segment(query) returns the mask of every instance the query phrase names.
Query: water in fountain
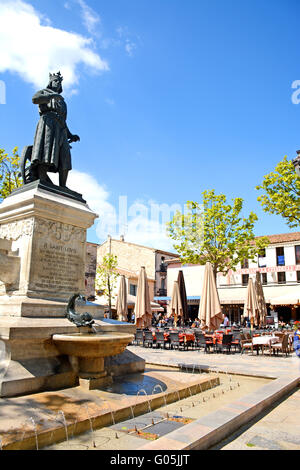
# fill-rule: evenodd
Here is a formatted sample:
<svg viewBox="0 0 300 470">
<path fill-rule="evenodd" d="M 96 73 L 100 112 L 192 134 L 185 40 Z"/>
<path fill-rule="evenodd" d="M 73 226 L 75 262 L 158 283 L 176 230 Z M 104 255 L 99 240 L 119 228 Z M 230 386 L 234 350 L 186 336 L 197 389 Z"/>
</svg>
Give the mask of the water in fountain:
<svg viewBox="0 0 300 470">
<path fill-rule="evenodd" d="M 141 393 L 143 392 L 147 398 L 148 405 L 149 411 L 150 412 L 152 412 L 150 401 L 148 397 L 148 396 L 147 392 L 143 389 L 140 389 L 137 393 L 137 398 L 139 395 L 141 391 Z"/>
<path fill-rule="evenodd" d="M 54 421 L 57 421 L 57 418 L 60 417 L 60 421 L 61 419 L 64 426 L 66 438 L 67 443 L 69 443 L 69 438 L 68 433 L 67 424 L 64 413 L 62 410 L 59 410 L 54 417 Z M 53 430 L 50 437 L 50 443 L 52 442 L 54 430 Z"/>
<path fill-rule="evenodd" d="M 36 450 L 38 450 L 39 449 L 38 444 L 38 438 L 37 427 L 34 419 L 31 416 L 30 420 L 31 420 L 34 427 L 35 436 L 36 446 Z"/>
<path fill-rule="evenodd" d="M 134 406 L 130 405 L 129 406 L 131 412 L 131 416 L 133 420 L 135 419 L 134 410 L 133 412 L 133 407 Z M 127 402 L 127 395 L 123 393 L 121 396 L 123 399 L 124 397 Z"/>
<path fill-rule="evenodd" d="M 109 402 L 107 401 L 104 402 L 108 405 L 108 406 L 111 416 L 113 425 L 117 424 L 115 422 L 114 413 Z"/>
<path fill-rule="evenodd" d="M 79 407 L 78 412 L 79 414 L 80 409 L 83 408 L 86 410 L 88 421 L 89 419 L 90 428 L 92 436 L 92 444 L 95 449 L 96 447 L 96 445 L 94 437 L 94 431 L 92 423 L 92 421 L 91 417 L 89 413 L 89 409 L 87 404 L 84 404 Z M 77 416 L 76 418 L 73 429 L 73 436 L 74 438 L 74 434 L 75 430 L 78 420 Z"/>
<path fill-rule="evenodd" d="M 69 437 L 68 439 L 68 433 L 67 424 L 64 412 L 61 410 L 60 409 L 59 414 L 61 414 L 63 422 L 63 423 L 65 430 L 66 438 L 68 444 Z"/>
<path fill-rule="evenodd" d="M 163 393 L 163 390 L 160 384 L 159 384 L 155 385 L 155 386 L 152 391 L 152 395 L 155 394 L 155 391 L 157 388 L 161 390 L 161 393 Z M 165 393 L 163 396 L 165 404 L 165 406 L 167 405 L 166 400 L 166 398 Z"/>
<path fill-rule="evenodd" d="M 36 446 L 36 450 L 39 450 L 38 443 L 38 438 L 37 427 L 35 421 L 33 417 L 31 417 L 25 421 L 25 426 L 26 424 L 26 422 L 30 422 L 33 426 L 35 437 Z M 23 433 L 21 440 L 22 441 L 23 441 L 26 433 L 26 429 Z"/>
</svg>

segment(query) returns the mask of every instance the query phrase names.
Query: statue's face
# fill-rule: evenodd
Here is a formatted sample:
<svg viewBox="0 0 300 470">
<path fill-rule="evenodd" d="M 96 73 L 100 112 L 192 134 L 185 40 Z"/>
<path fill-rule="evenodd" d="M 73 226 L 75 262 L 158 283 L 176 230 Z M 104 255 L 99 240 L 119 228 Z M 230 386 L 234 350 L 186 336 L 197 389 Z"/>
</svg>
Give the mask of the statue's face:
<svg viewBox="0 0 300 470">
<path fill-rule="evenodd" d="M 61 81 L 57 79 L 56 79 L 51 82 L 51 88 L 54 92 L 58 93 L 62 93 L 63 90 L 62 89 Z"/>
</svg>

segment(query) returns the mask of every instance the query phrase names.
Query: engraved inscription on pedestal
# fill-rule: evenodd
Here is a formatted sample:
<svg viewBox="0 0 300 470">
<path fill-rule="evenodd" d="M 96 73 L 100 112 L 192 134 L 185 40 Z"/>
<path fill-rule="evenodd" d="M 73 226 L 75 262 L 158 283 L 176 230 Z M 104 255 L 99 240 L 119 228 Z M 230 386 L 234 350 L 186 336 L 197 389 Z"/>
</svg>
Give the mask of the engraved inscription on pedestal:
<svg viewBox="0 0 300 470">
<path fill-rule="evenodd" d="M 39 292 L 39 295 L 51 295 L 56 298 L 66 298 L 73 293 L 82 291 L 84 287 L 85 247 L 86 234 L 86 230 L 70 225 L 46 220 L 39 218 L 35 218 L 32 257 L 32 262 L 29 289 L 31 291 Z"/>
</svg>

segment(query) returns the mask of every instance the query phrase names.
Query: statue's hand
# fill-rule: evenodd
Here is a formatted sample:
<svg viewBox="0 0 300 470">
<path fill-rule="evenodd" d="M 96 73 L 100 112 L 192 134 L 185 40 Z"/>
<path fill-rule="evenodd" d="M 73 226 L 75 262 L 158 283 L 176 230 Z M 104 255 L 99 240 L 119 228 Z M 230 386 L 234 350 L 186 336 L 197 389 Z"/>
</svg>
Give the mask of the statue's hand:
<svg viewBox="0 0 300 470">
<path fill-rule="evenodd" d="M 56 100 L 56 101 L 60 101 L 64 99 L 63 98 L 60 94 L 53 94 L 55 95 L 50 95 L 50 98 Z"/>
<path fill-rule="evenodd" d="M 75 142 L 80 141 L 80 137 L 77 135 L 72 135 L 70 139 L 71 142 Z"/>
</svg>

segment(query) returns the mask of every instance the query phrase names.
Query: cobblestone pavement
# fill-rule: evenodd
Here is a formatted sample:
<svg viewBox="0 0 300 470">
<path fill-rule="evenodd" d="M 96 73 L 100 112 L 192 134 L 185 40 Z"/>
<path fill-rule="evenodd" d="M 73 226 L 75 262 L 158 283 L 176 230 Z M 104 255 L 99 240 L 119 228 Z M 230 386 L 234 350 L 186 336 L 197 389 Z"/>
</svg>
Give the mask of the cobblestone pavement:
<svg viewBox="0 0 300 470">
<path fill-rule="evenodd" d="M 222 450 L 300 450 L 300 415 L 299 411 L 300 405 L 300 388 L 283 400 L 266 413 L 247 426 L 242 428 L 228 439 L 223 441 L 213 448 L 213 450 L 221 449 Z"/>
<path fill-rule="evenodd" d="M 239 353 L 228 354 L 224 353 L 204 353 L 203 351 L 193 350 L 184 351 L 182 350 L 162 350 L 154 348 L 147 348 L 136 346 L 130 346 L 128 349 L 139 356 L 145 359 L 148 364 L 151 363 L 158 365 L 178 366 L 178 364 L 186 364 L 200 366 L 204 368 L 218 368 L 233 373 L 268 377 L 273 378 L 277 378 L 286 373 L 291 373 L 299 371 L 300 378 L 300 361 L 294 353 L 286 357 L 285 355 L 271 356 L 269 354 L 261 355 L 246 353 L 242 355 Z"/>
<path fill-rule="evenodd" d="M 230 450 L 300 450 L 300 388 L 291 392 L 288 396 L 276 403 L 269 409 L 241 428 L 227 439 L 221 442 L 211 449 Z M 199 366 L 206 368 L 216 368 L 234 373 L 278 378 L 286 374 L 299 372 L 300 378 L 300 361 L 293 353 L 288 357 L 250 354 L 207 354 L 193 350 L 185 351 L 160 351 L 155 349 L 131 346 L 132 351 L 145 359 L 149 363 L 174 365 L 183 364 Z"/>
</svg>

